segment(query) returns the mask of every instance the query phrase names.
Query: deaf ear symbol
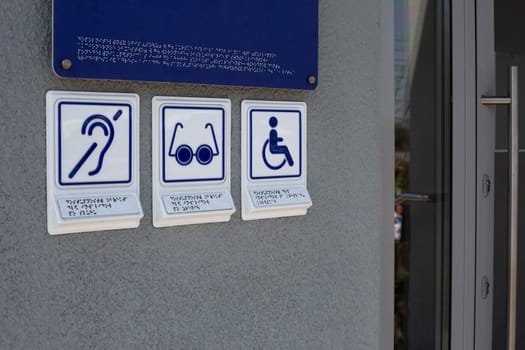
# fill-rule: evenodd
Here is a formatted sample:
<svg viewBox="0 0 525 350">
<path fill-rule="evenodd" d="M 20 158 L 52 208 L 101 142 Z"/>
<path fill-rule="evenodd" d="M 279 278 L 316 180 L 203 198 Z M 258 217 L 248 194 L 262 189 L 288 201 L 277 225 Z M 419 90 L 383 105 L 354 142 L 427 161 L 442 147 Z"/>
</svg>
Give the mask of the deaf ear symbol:
<svg viewBox="0 0 525 350">
<path fill-rule="evenodd" d="M 107 140 L 100 153 L 95 169 L 88 172 L 88 176 L 93 176 L 99 173 L 103 165 L 104 158 L 114 139 L 114 128 L 110 119 L 103 115 L 99 114 L 95 114 L 87 118 L 82 125 L 81 130 L 81 134 L 84 135 L 92 136 L 95 128 L 101 128 L 105 136 L 107 136 Z M 68 178 L 73 178 L 87 160 L 99 145 L 97 142 L 93 142 L 71 171 Z M 115 121 L 122 115 L 122 110 L 118 110 L 112 119 Z"/>
</svg>

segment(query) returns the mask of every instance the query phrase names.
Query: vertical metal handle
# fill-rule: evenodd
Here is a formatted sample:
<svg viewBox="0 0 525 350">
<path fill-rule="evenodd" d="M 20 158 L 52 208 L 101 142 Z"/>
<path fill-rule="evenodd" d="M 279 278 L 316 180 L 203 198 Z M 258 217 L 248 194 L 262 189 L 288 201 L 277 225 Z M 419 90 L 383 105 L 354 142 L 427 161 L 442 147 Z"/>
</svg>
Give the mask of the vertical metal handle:
<svg viewBox="0 0 525 350">
<path fill-rule="evenodd" d="M 509 137 L 509 208 L 509 245 L 509 287 L 508 334 L 508 348 L 513 350 L 515 349 L 516 335 L 517 275 L 518 249 L 517 245 L 518 235 L 518 169 L 519 155 L 518 104 L 518 66 L 511 67 L 510 82 L 511 106 L 510 104 Z"/>
<path fill-rule="evenodd" d="M 518 250 L 517 246 L 518 234 L 518 174 L 519 150 L 518 115 L 518 66 L 511 66 L 509 74 L 509 85 L 510 97 L 482 97 L 480 101 L 482 105 L 492 105 L 505 104 L 510 105 L 508 128 L 509 166 L 509 178 L 508 195 L 509 201 L 508 224 L 509 228 L 508 235 L 509 246 L 508 259 L 508 269 L 509 273 L 508 280 L 507 328 L 507 350 L 515 350 L 516 342 L 516 317 L 517 295 L 517 270 Z"/>
</svg>

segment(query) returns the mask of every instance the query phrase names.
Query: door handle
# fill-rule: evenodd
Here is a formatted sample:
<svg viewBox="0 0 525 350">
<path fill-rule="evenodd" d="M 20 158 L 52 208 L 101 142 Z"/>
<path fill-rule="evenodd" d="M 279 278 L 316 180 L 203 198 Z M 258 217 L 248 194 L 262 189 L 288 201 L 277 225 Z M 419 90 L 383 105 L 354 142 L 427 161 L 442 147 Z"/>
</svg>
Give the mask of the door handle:
<svg viewBox="0 0 525 350">
<path fill-rule="evenodd" d="M 433 202 L 433 196 L 429 194 L 419 193 L 415 193 L 403 192 L 396 196 L 395 200 L 395 204 L 401 204 L 405 202 Z"/>
<path fill-rule="evenodd" d="M 518 229 L 518 171 L 519 153 L 518 112 L 518 66 L 512 66 L 509 70 L 509 86 L 510 96 L 504 97 L 481 97 L 480 103 L 484 105 L 509 105 L 509 121 L 508 125 L 509 149 L 508 155 L 509 159 L 509 184 L 508 188 L 509 208 L 508 225 L 509 255 L 508 266 L 509 270 L 508 291 L 507 320 L 508 325 L 507 334 L 507 350 L 514 350 L 516 342 L 516 322 L 517 288 L 517 263 L 518 253 L 517 249 Z"/>
</svg>

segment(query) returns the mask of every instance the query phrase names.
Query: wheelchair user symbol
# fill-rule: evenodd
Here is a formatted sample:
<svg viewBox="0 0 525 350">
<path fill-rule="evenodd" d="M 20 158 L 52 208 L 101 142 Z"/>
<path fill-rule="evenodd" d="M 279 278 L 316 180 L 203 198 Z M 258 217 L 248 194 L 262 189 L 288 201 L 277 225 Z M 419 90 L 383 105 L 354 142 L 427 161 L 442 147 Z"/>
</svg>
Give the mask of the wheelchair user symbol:
<svg viewBox="0 0 525 350">
<path fill-rule="evenodd" d="M 185 144 L 180 145 L 174 150 L 176 134 L 179 127 L 183 129 L 184 127 L 182 123 L 178 122 L 175 127 L 171 141 L 169 150 L 168 155 L 174 157 L 179 164 L 183 166 L 189 165 L 195 156 L 198 163 L 202 165 L 207 165 L 212 161 L 213 157 L 219 155 L 219 152 L 214 130 L 212 123 L 207 123 L 204 128 L 210 128 L 211 134 L 214 142 L 215 150 L 212 150 L 211 145 L 203 144 L 197 147 L 195 154 L 189 145 Z"/>
<path fill-rule="evenodd" d="M 278 133 L 276 129 L 278 122 L 277 118 L 273 115 L 269 120 L 269 124 L 271 128 L 268 138 L 263 145 L 262 150 L 262 155 L 265 165 L 269 168 L 273 170 L 277 170 L 283 167 L 287 162 L 290 166 L 294 166 L 294 162 L 289 150 L 286 145 L 279 145 L 279 142 L 283 142 L 283 138 L 278 136 Z M 268 160 L 267 155 L 268 150 L 272 154 L 284 154 L 284 159 L 277 164 L 273 164 Z"/>
</svg>

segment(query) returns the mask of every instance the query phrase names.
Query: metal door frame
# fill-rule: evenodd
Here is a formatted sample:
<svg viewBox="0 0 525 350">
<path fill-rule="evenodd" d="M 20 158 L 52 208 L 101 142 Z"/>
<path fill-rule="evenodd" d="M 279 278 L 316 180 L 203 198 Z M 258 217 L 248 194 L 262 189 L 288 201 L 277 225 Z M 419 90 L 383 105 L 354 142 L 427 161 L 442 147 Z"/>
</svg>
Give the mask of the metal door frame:
<svg viewBox="0 0 525 350">
<path fill-rule="evenodd" d="M 479 105 L 481 95 L 494 94 L 495 80 L 494 29 L 493 0 L 454 0 L 452 6 L 452 33 L 453 139 L 453 172 L 452 262 L 452 304 L 451 327 L 451 349 L 492 349 L 492 294 L 490 288 L 493 282 L 493 216 L 494 200 L 492 190 L 486 196 L 482 195 L 485 174 L 493 182 L 494 174 L 494 109 Z"/>
</svg>

